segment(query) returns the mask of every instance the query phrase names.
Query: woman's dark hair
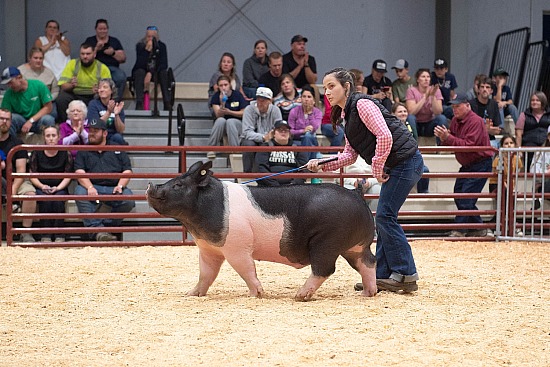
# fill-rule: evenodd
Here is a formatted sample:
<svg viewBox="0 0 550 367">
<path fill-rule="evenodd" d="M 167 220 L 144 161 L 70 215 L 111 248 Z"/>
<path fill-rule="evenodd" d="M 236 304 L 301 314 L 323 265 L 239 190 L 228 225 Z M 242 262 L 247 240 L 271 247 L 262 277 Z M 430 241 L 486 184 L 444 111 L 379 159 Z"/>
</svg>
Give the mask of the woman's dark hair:
<svg viewBox="0 0 550 367">
<path fill-rule="evenodd" d="M 302 90 L 302 94 L 306 91 L 310 92 L 313 96 L 315 99 L 315 94 L 314 90 L 312 86 L 308 84 L 306 84 L 301 88 Z"/>
<path fill-rule="evenodd" d="M 98 25 L 102 23 L 104 23 L 108 29 L 109 27 L 108 23 L 106 19 L 101 18 L 96 20 L 95 29 L 97 29 Z"/>
<path fill-rule="evenodd" d="M 268 48 L 267 43 L 268 42 L 262 39 L 259 40 L 257 40 L 254 45 L 254 47 L 255 49 L 257 45 L 261 43 L 263 43 L 265 45 L 266 49 Z"/>
<path fill-rule="evenodd" d="M 396 114 L 395 113 L 398 107 L 402 107 L 406 108 L 406 105 L 404 103 L 400 102 L 397 102 L 393 104 L 392 109 L 392 113 Z"/>
<path fill-rule="evenodd" d="M 60 28 L 59 22 L 55 20 L 48 20 L 45 27 L 47 28 L 48 24 L 51 23 L 55 23 L 58 29 Z"/>
<path fill-rule="evenodd" d="M 235 67 L 236 69 L 236 62 L 235 58 L 233 54 L 229 52 L 224 52 L 221 57 L 218 65 L 218 69 L 221 73 L 222 72 L 221 67 L 222 61 L 224 57 L 228 57 L 231 58 L 233 65 L 232 70 L 231 68 L 230 76 L 232 80 L 235 80 L 236 72 Z"/>
<path fill-rule="evenodd" d="M 231 86 L 231 78 L 230 78 L 227 76 L 222 74 L 222 75 L 219 76 L 216 82 L 216 84 L 220 84 L 218 83 L 222 80 L 226 80 Z"/>
<path fill-rule="evenodd" d="M 511 135 L 507 134 L 503 134 L 503 135 L 500 141 L 500 146 L 502 146 L 502 145 L 506 139 L 511 139 L 516 146 L 517 146 L 517 142 L 515 137 Z"/>
<path fill-rule="evenodd" d="M 354 79 L 352 74 L 346 69 L 341 67 L 337 67 L 325 73 L 324 77 L 331 75 L 339 82 L 344 89 L 346 89 L 346 83 L 349 83 L 349 89 L 347 90 L 348 98 L 353 94 L 355 90 Z M 333 130 L 335 132 L 337 131 L 337 127 L 341 122 L 342 108 L 337 105 L 332 106 L 330 119 L 331 119 Z"/>
<path fill-rule="evenodd" d="M 430 70 L 428 68 L 421 68 L 417 70 L 415 74 L 415 80 L 417 81 L 421 74 L 425 72 L 427 72 L 430 76 Z"/>
</svg>

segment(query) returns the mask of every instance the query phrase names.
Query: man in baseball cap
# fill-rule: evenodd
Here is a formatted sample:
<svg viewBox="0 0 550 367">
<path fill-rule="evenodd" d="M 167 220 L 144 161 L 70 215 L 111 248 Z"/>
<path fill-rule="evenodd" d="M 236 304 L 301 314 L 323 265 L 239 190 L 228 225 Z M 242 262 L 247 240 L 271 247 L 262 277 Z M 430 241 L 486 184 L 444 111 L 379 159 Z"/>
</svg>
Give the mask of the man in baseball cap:
<svg viewBox="0 0 550 367">
<path fill-rule="evenodd" d="M 447 60 L 442 58 L 438 58 L 434 60 L 434 69 L 431 74 L 431 85 L 438 85 L 440 90 L 443 97 L 443 113 L 447 119 L 451 119 L 453 116 L 453 111 L 449 105 L 449 101 L 455 97 L 455 91 L 458 86 L 454 75 L 447 70 L 449 70 Z"/>
<path fill-rule="evenodd" d="M 381 59 L 376 59 L 372 65 L 371 74 L 366 77 L 363 82 L 363 93 L 372 96 L 380 101 L 388 111 L 391 111 L 393 97 L 391 88 L 392 84 L 391 80 L 385 76 L 387 69 L 387 63 Z"/>
<path fill-rule="evenodd" d="M 306 44 L 309 39 L 299 34 L 292 37 L 291 42 L 291 51 L 283 55 L 283 67 L 282 69 L 283 73 L 290 73 L 294 79 L 296 86 L 300 88 L 307 84 L 315 84 L 317 80 L 317 75 L 316 62 L 314 57 L 309 55 L 308 51 L 306 49 Z"/>
<path fill-rule="evenodd" d="M 392 88 L 392 93 L 394 102 L 400 102 L 404 103 L 406 100 L 406 95 L 407 91 L 410 87 L 414 85 L 413 78 L 409 74 L 409 63 L 404 59 L 398 59 L 395 64 L 392 68 L 395 72 L 397 76 L 397 79 L 393 81 Z"/>
</svg>

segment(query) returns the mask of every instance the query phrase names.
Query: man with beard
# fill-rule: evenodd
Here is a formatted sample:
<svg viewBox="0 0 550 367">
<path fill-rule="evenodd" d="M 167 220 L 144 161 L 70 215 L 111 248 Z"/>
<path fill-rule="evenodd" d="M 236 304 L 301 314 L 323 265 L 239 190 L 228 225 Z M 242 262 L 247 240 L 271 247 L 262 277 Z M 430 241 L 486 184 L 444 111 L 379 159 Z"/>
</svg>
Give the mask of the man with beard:
<svg viewBox="0 0 550 367">
<path fill-rule="evenodd" d="M 493 99 L 491 97 L 493 90 L 493 84 L 491 78 L 484 76 L 477 81 L 477 90 L 478 90 L 476 98 L 469 101 L 472 111 L 482 118 L 486 124 L 487 132 L 488 130 L 491 146 L 499 149 L 499 143 L 494 136 L 501 134 L 504 125 L 500 115 L 498 103 Z"/>
<path fill-rule="evenodd" d="M 111 78 L 111 74 L 108 67 L 96 59 L 94 49 L 91 45 L 84 43 L 80 47 L 80 55 L 79 59 L 71 59 L 66 66 L 62 73 L 58 83 L 61 90 L 56 100 L 59 118 L 59 122 L 63 122 L 67 120 L 67 115 L 66 111 L 70 102 L 74 100 L 83 100 L 87 105 L 92 99 L 97 90 L 99 80 L 105 78 Z"/>
</svg>

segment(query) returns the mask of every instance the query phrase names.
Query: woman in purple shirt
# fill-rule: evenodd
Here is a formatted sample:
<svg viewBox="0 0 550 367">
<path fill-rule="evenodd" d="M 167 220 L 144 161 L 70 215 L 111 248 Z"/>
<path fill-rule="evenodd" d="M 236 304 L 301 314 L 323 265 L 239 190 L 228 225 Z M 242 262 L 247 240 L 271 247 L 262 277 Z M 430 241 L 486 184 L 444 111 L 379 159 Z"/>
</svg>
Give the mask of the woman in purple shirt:
<svg viewBox="0 0 550 367">
<path fill-rule="evenodd" d="M 318 146 L 318 142 L 316 136 L 316 132 L 320 127 L 323 114 L 321 110 L 315 107 L 315 100 L 313 90 L 309 85 L 305 85 L 302 90 L 302 103 L 291 110 L 288 117 L 288 121 L 291 133 L 295 142 L 303 146 Z M 315 152 L 310 152 L 310 159 L 315 159 L 319 153 Z"/>
</svg>

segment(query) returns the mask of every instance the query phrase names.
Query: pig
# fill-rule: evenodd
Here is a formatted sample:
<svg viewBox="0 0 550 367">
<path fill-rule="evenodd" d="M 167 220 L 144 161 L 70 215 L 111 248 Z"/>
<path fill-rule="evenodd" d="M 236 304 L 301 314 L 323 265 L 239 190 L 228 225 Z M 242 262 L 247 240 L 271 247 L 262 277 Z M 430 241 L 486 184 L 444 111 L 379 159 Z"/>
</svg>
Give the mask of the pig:
<svg viewBox="0 0 550 367">
<path fill-rule="evenodd" d="M 375 268 L 376 260 L 370 248 L 374 235 L 374 220 L 371 212 L 359 194 L 334 184 L 306 185 L 295 185 L 276 187 L 254 187 L 220 180 L 214 177 L 211 170 L 212 162 L 193 164 L 185 174 L 158 185 L 149 184 L 146 194 L 149 205 L 162 215 L 179 220 L 193 236 L 199 249 L 199 280 L 195 287 L 186 294 L 192 296 L 205 296 L 218 274 L 225 259 L 247 284 L 250 296 L 261 298 L 265 293 L 256 273 L 255 260 L 286 264 L 299 269 L 311 264 L 311 274 L 295 296 L 297 301 L 308 301 L 327 278 L 334 273 L 336 260 L 340 255 L 361 275 L 363 287 L 362 296 L 374 296 L 377 292 Z"/>
</svg>

